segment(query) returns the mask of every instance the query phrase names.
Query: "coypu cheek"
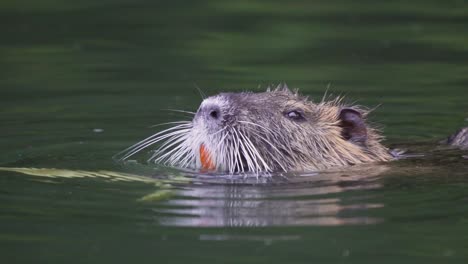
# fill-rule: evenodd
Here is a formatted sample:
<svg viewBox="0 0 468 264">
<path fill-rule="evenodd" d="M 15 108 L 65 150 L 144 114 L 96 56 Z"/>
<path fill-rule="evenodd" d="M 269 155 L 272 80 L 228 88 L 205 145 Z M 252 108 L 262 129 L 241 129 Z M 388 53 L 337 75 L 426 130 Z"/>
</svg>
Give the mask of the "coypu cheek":
<svg viewBox="0 0 468 264">
<path fill-rule="evenodd" d="M 353 109 L 345 108 L 340 111 L 339 119 L 341 120 L 340 126 L 342 127 L 342 134 L 343 138 L 357 144 L 361 145 L 365 145 L 367 140 L 367 128 L 365 123 L 362 117 L 361 113 Z"/>
</svg>

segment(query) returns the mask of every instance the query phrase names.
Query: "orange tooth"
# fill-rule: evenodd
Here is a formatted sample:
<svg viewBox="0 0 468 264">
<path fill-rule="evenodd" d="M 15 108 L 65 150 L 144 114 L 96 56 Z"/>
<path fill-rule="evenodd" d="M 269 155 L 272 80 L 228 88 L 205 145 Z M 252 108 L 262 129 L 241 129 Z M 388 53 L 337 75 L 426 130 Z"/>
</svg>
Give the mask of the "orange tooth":
<svg viewBox="0 0 468 264">
<path fill-rule="evenodd" d="M 206 170 L 211 171 L 215 170 L 215 166 L 213 162 L 212 161 L 210 154 L 204 145 L 205 144 L 201 144 L 200 147 L 199 151 L 200 153 L 200 157 L 202 168 L 202 170 Z"/>
</svg>

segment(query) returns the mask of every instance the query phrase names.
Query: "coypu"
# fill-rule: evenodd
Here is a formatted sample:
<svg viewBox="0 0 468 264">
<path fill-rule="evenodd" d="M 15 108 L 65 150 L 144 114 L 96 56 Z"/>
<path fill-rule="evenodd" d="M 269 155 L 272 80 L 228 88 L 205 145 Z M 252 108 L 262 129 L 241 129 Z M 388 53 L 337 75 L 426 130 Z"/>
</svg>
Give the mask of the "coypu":
<svg viewBox="0 0 468 264">
<path fill-rule="evenodd" d="M 273 89 L 268 88 L 266 92 L 258 93 L 249 92 L 235 93 L 223 93 L 204 99 L 191 121 L 172 122 L 175 126 L 160 132 L 122 151 L 121 161 L 158 142 L 164 142 L 148 161 L 177 167 L 195 169 L 206 172 L 213 171 L 233 173 L 253 173 L 281 171 L 314 171 L 372 162 L 387 162 L 399 156 L 381 144 L 382 135 L 365 121 L 370 111 L 362 107 L 344 104 L 341 97 L 325 100 L 315 103 L 283 84 Z M 466 137 L 459 137 L 452 138 L 448 143 L 464 141 L 467 146 Z"/>
</svg>

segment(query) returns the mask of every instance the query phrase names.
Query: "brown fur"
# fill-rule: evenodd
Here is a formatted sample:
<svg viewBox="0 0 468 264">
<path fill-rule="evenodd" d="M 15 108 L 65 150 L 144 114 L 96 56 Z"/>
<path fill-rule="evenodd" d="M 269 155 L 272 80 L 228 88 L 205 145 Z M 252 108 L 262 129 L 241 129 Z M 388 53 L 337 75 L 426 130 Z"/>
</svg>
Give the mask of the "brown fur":
<svg viewBox="0 0 468 264">
<path fill-rule="evenodd" d="M 150 137 L 125 150 L 124 159 L 158 142 L 164 142 L 149 160 L 156 162 L 179 167 L 197 169 L 205 168 L 200 153 L 201 146 L 216 171 L 233 173 L 287 171 L 314 171 L 365 163 L 390 161 L 392 157 L 388 149 L 381 144 L 382 137 L 378 131 L 365 122 L 369 111 L 362 107 L 344 104 L 342 98 L 321 101 L 316 103 L 290 90 L 283 84 L 274 89 L 270 89 L 262 93 L 223 93 L 204 99 L 192 121 L 180 122 L 175 126 Z M 350 114 L 351 119 L 342 113 Z M 348 129 L 358 127 L 355 131 Z"/>
<path fill-rule="evenodd" d="M 286 87 L 277 87 L 275 90 L 267 92 L 270 96 L 277 97 L 284 97 L 288 99 L 285 105 L 295 105 L 301 108 L 310 115 L 315 117 L 314 123 L 306 129 L 301 129 L 301 133 L 297 138 L 297 156 L 296 161 L 293 167 L 294 170 L 321 170 L 336 167 L 373 162 L 388 161 L 392 159 L 388 149 L 380 143 L 383 138 L 377 130 L 367 124 L 367 140 L 365 146 L 358 145 L 343 138 L 339 117 L 340 110 L 346 108 L 351 108 L 360 112 L 365 120 L 369 113 L 369 111 L 362 107 L 343 104 L 343 98 L 339 97 L 328 101 L 324 100 L 318 103 L 314 103 L 306 97 L 299 95 L 297 91 L 293 92 Z M 287 129 L 282 130 L 287 134 Z"/>
</svg>

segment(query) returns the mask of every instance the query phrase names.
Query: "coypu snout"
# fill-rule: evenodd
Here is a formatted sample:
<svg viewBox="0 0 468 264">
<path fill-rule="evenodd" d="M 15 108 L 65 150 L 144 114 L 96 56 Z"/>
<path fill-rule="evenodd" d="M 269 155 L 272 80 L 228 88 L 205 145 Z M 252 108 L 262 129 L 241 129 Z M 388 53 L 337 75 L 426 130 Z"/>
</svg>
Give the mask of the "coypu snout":
<svg viewBox="0 0 468 264">
<path fill-rule="evenodd" d="M 203 133 L 215 133 L 224 126 L 223 125 L 226 121 L 229 104 L 224 98 L 220 97 L 209 97 L 202 102 L 199 108 L 194 117 L 193 122 L 194 126 L 202 126 L 206 127 L 206 131 Z"/>
<path fill-rule="evenodd" d="M 221 109 L 222 105 L 221 105 L 216 102 L 212 102 L 205 100 L 204 100 L 196 114 L 195 118 L 199 118 L 203 117 L 207 120 L 218 121 L 223 119 L 224 117 L 222 114 Z"/>
</svg>

